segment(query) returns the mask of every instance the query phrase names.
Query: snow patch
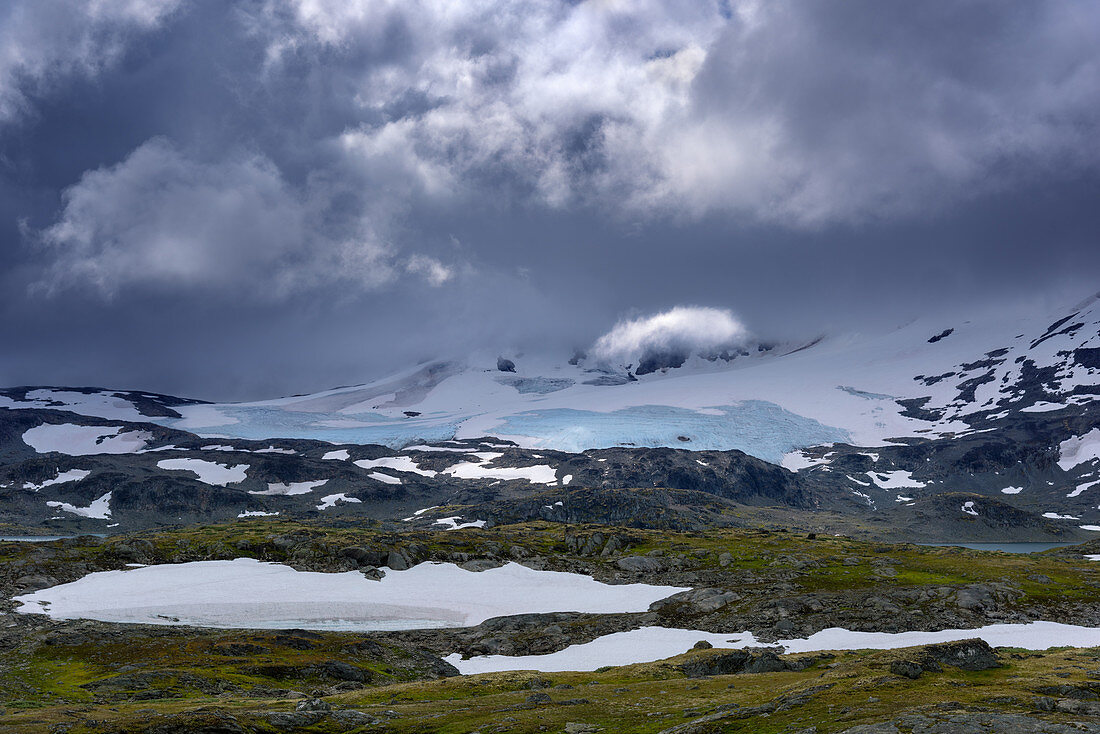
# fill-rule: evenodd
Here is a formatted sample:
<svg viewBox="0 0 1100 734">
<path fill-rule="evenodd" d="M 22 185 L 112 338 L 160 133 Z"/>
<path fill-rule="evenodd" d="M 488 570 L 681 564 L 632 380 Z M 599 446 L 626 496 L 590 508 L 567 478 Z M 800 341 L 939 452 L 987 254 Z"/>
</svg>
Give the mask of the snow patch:
<svg viewBox="0 0 1100 734">
<path fill-rule="evenodd" d="M 324 496 L 321 500 L 321 503 L 316 506 L 316 509 L 322 511 L 333 507 L 338 503 L 361 503 L 360 499 L 354 497 L 350 497 L 343 493 Z"/>
<path fill-rule="evenodd" d="M 80 481 L 90 475 L 90 471 L 78 469 L 74 469 L 59 473 L 56 477 L 46 480 L 39 484 L 28 482 L 24 483 L 24 489 L 32 489 L 36 492 L 45 487 L 60 484 Z"/>
<path fill-rule="evenodd" d="M 874 484 L 883 489 L 920 488 L 926 486 L 925 483 L 920 482 L 912 478 L 911 472 L 902 470 L 897 470 L 893 471 L 883 471 L 865 472 Z"/>
<path fill-rule="evenodd" d="M 350 455 L 348 449 L 341 449 L 339 450 L 329 451 L 322 456 L 322 460 L 341 460 L 345 461 L 349 459 Z"/>
<path fill-rule="evenodd" d="M 153 436 L 145 431 L 123 431 L 124 426 L 86 426 L 71 424 L 43 424 L 30 429 L 22 434 L 22 441 L 39 453 L 56 452 L 71 455 L 118 454 L 134 453 L 142 450 Z"/>
<path fill-rule="evenodd" d="M 1073 498 L 1079 496 L 1084 492 L 1100 485 L 1100 482 L 1087 482 L 1077 486 L 1074 490 L 1067 494 L 1067 498 Z"/>
<path fill-rule="evenodd" d="M 606 665 L 618 666 L 660 660 L 687 652 L 697 641 L 704 640 L 721 649 L 737 649 L 764 645 L 749 632 L 719 633 L 658 627 L 644 627 L 638 629 L 606 635 L 586 643 L 570 646 L 558 652 L 543 655 L 513 656 L 498 655 L 473 657 L 465 660 L 457 652 L 444 658 L 464 675 L 515 670 L 531 670 L 543 672 L 590 671 Z M 783 639 L 776 642 L 789 654 L 833 650 L 892 649 L 978 638 L 991 645 L 1040 650 L 1063 646 L 1090 647 L 1100 645 L 1100 628 L 1071 625 L 1041 621 L 1022 624 L 996 624 L 974 629 L 951 629 L 933 632 L 919 631 L 892 633 L 850 631 L 842 628 L 829 628 L 803 639 Z"/>
<path fill-rule="evenodd" d="M 797 472 L 809 468 L 830 463 L 829 454 L 819 457 L 812 457 L 801 451 L 795 451 L 784 454 L 780 463 L 781 466 L 793 472 Z"/>
<path fill-rule="evenodd" d="M 88 507 L 80 507 L 67 503 L 52 501 L 45 502 L 47 506 L 72 514 L 93 519 L 109 519 L 111 515 L 110 504 L 112 493 L 109 492 L 96 499 Z"/>
<path fill-rule="evenodd" d="M 421 469 L 417 463 L 411 458 L 407 456 L 397 456 L 393 457 L 382 457 L 377 459 L 367 460 L 358 460 L 353 463 L 363 469 L 380 468 L 386 468 L 399 471 L 418 474 L 424 476 L 431 477 L 436 476 L 437 472 L 429 469 Z"/>
<path fill-rule="evenodd" d="M 1041 401 L 1031 405 L 1020 409 L 1020 412 L 1032 413 L 1043 412 L 1047 412 L 1061 409 L 1066 407 L 1066 405 L 1061 403 L 1054 403 Z"/>
<path fill-rule="evenodd" d="M 226 486 L 231 483 L 238 483 L 244 481 L 247 477 L 246 473 L 249 468 L 248 464 L 233 465 L 221 464 L 201 459 L 187 458 L 161 460 L 156 464 L 160 468 L 175 471 L 186 471 L 194 473 L 199 481 L 214 486 Z"/>
<path fill-rule="evenodd" d="M 1095 428 L 1080 436 L 1074 437 L 1061 442 L 1059 446 L 1060 456 L 1058 464 L 1064 471 L 1068 471 L 1081 464 L 1100 458 L 1100 428 Z"/>
<path fill-rule="evenodd" d="M 322 480 L 288 483 L 268 483 L 268 490 L 252 490 L 248 494 L 257 495 L 280 496 L 289 496 L 306 494 L 328 483 L 328 479 Z"/>
<path fill-rule="evenodd" d="M 488 467 L 484 465 L 488 461 L 481 463 L 465 462 L 446 468 L 442 472 L 459 479 L 487 479 L 514 480 L 525 480 L 533 484 L 555 484 L 557 481 L 555 469 L 548 465 L 537 465 L 525 467 Z"/>
<path fill-rule="evenodd" d="M 449 517 L 436 519 L 433 524 L 446 526 L 446 530 L 454 530 L 468 528 L 482 528 L 486 525 L 486 520 L 477 520 L 466 523 L 459 523 L 460 516 Z"/>
</svg>

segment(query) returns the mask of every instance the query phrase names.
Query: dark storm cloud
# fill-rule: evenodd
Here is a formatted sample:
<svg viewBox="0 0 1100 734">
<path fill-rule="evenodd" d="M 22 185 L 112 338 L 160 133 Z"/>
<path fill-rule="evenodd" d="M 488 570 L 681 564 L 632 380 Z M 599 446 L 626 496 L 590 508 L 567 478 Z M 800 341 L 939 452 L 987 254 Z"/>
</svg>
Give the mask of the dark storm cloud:
<svg viewBox="0 0 1100 734">
<path fill-rule="evenodd" d="M 1027 297 L 1083 287 L 1100 267 L 1099 231 L 1100 11 L 1089 3 L 673 2 L 469 3 L 434 0 L 242 0 L 234 4 L 138 0 L 115 3 L 16 0 L 0 12 L 0 312 L 0 383 L 102 383 L 222 397 L 270 394 L 358 380 L 410 360 L 477 348 L 562 349 L 590 344 L 619 319 L 686 304 L 732 307 L 755 332 L 802 333 L 976 299 Z"/>
</svg>

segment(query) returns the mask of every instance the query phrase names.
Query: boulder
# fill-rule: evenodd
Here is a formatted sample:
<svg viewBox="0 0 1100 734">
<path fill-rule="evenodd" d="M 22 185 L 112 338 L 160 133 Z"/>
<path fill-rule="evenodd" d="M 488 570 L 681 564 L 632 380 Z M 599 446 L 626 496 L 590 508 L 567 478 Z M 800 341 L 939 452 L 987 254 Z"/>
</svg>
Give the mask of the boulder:
<svg viewBox="0 0 1100 734">
<path fill-rule="evenodd" d="M 56 585 L 60 582 L 52 576 L 35 574 L 22 576 L 15 580 L 15 585 L 23 592 L 32 592 L 51 587 Z"/>
<path fill-rule="evenodd" d="M 622 570 L 635 573 L 656 572 L 662 570 L 664 566 L 663 562 L 655 558 L 636 556 L 629 556 L 616 561 L 616 566 Z"/>
<path fill-rule="evenodd" d="M 890 666 L 890 671 L 895 675 L 915 680 L 923 674 L 924 670 L 920 664 L 909 660 L 894 660 Z"/>
<path fill-rule="evenodd" d="M 975 671 L 985 670 L 1000 667 L 1000 663 L 993 649 L 982 639 L 971 639 L 925 646 L 923 650 L 924 656 L 939 664 L 948 665 L 966 670 Z"/>
</svg>

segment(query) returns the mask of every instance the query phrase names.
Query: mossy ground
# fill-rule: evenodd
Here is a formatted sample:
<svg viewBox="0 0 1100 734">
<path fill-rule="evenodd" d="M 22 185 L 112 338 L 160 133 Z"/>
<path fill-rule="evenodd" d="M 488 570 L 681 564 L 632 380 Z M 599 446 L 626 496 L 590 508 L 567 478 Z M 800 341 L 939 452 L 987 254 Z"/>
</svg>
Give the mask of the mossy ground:
<svg viewBox="0 0 1100 734">
<path fill-rule="evenodd" d="M 391 684 L 328 696 L 334 707 L 354 709 L 378 717 L 383 723 L 361 728 L 365 731 L 465 733 L 472 732 L 558 732 L 570 721 L 592 724 L 607 732 L 656 732 L 721 711 L 730 714 L 715 724 L 714 731 L 786 732 L 816 726 L 818 732 L 834 732 L 862 723 L 881 721 L 904 711 L 989 711 L 1038 715 L 1050 720 L 1071 721 L 1080 716 L 1056 713 L 1037 713 L 1036 700 L 1050 686 L 1071 686 L 1084 690 L 1096 689 L 1095 669 L 1100 663 L 1100 651 L 1065 649 L 1041 653 L 1001 650 L 1004 667 L 974 673 L 951 668 L 913 680 L 890 674 L 890 662 L 906 655 L 905 650 L 839 653 L 802 671 L 687 678 L 679 671 L 678 662 L 711 652 L 697 652 L 655 663 L 613 668 L 604 672 L 540 674 L 517 672 Z M 4 732 L 48 732 L 57 724 L 71 725 L 72 733 L 102 731 L 144 731 L 164 717 L 185 711 L 220 710 L 232 715 L 246 730 L 273 731 L 258 712 L 294 710 L 294 699 L 199 694 L 97 704 L 87 701 L 26 708 L 12 704 L 0 719 Z M 90 672 L 75 665 L 56 686 L 67 689 Z M 41 659 L 32 668 L 46 680 L 57 671 Z M 322 732 L 342 730 L 330 720 L 300 730 Z M 550 703 L 528 703 L 535 686 L 550 697 Z M 200 669 L 201 658 L 190 663 Z"/>
<path fill-rule="evenodd" d="M 46 732 L 61 724 L 73 732 L 142 731 L 182 711 L 227 711 L 247 730 L 274 731 L 267 720 L 252 712 L 294 710 L 288 689 L 308 694 L 323 686 L 332 705 L 363 711 L 382 721 L 362 731 L 427 732 L 562 732 L 567 722 L 587 722 L 608 731 L 655 732 L 717 712 L 735 712 L 765 706 L 743 719 L 731 714 L 715 724 L 714 731 L 783 732 L 815 726 L 819 732 L 839 731 L 856 724 L 882 720 L 904 710 L 988 710 L 1032 714 L 1069 722 L 1072 714 L 1035 712 L 1035 699 L 1045 687 L 1068 685 L 1100 691 L 1100 650 L 1000 651 L 1005 667 L 977 673 L 947 668 L 914 681 L 891 674 L 888 665 L 905 651 L 839 653 L 802 671 L 690 679 L 678 671 L 678 659 L 587 673 L 506 673 L 432 680 L 430 666 L 417 651 L 357 634 L 118 627 L 118 638 L 84 632 L 75 622 L 48 625 L 11 643 L 0 660 L 0 731 Z M 762 586 L 780 579 L 808 592 L 844 593 L 894 587 L 953 586 L 998 582 L 1019 590 L 1018 605 L 1100 604 L 1100 564 L 1055 554 L 1015 555 L 946 548 L 859 542 L 842 537 L 736 530 L 690 533 L 529 523 L 483 531 L 403 532 L 381 525 L 334 527 L 275 519 L 186 528 L 105 539 L 76 539 L 39 547 L 16 543 L 0 543 L 0 567 L 58 575 L 77 563 L 84 571 L 123 567 L 139 544 L 150 562 L 175 562 L 248 556 L 321 568 L 347 546 L 382 548 L 417 546 L 429 557 L 541 558 L 550 567 L 607 569 L 612 559 L 577 556 L 566 535 L 616 534 L 625 546 L 615 556 L 657 554 L 699 574 L 751 574 Z M 355 667 L 367 678 L 339 693 L 319 670 L 334 661 Z M 551 703 L 527 703 L 534 678 L 549 678 Z M 344 731 L 327 718 L 301 731 Z M 286 535 L 300 539 L 295 545 L 275 542 Z"/>
</svg>

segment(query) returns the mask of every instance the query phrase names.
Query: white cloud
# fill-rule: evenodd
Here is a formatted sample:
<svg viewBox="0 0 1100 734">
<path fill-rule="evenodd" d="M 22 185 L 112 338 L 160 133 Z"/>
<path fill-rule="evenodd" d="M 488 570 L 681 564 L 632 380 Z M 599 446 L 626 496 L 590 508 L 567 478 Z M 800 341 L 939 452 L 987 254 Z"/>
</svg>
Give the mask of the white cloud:
<svg viewBox="0 0 1100 734">
<path fill-rule="evenodd" d="M 874 23 L 875 5 L 734 2 L 728 14 L 720 3 L 586 1 L 577 4 L 432 0 L 268 0 L 265 19 L 275 65 L 281 53 L 313 47 L 338 55 L 369 57 L 371 62 L 348 68 L 356 101 L 368 122 L 348 128 L 340 138 L 346 153 L 365 169 L 386 171 L 388 186 L 430 196 L 457 197 L 489 186 L 551 206 L 599 205 L 630 217 L 699 216 L 718 211 L 800 226 L 923 211 L 1003 187 L 1055 165 L 1094 169 L 1100 162 L 1092 144 L 1100 86 L 1095 50 L 1100 41 L 1096 11 L 1085 4 L 1040 2 L 1029 13 L 993 1 L 941 9 L 913 6 L 899 22 Z M 424 108 L 396 116 L 391 108 L 411 95 L 424 101 Z"/>
<path fill-rule="evenodd" d="M 599 338 L 594 345 L 590 354 L 596 361 L 611 364 L 636 363 L 651 355 L 672 353 L 685 356 L 700 352 L 707 353 L 740 346 L 749 338 L 748 330 L 727 310 L 707 307 L 679 306 L 658 314 L 618 322 L 613 329 Z"/>
<path fill-rule="evenodd" d="M 428 283 L 434 286 L 440 286 L 453 278 L 454 274 L 453 269 L 446 266 L 438 260 L 429 256 L 417 254 L 410 257 L 406 262 L 406 271 L 422 276 Z"/>
<path fill-rule="evenodd" d="M 193 160 L 163 138 L 144 143 L 117 165 L 88 172 L 64 193 L 64 207 L 57 222 L 40 233 L 41 244 L 53 254 L 53 261 L 37 287 L 47 291 L 90 285 L 108 297 L 125 287 L 147 285 L 241 290 L 266 298 L 278 298 L 294 292 L 341 282 L 369 290 L 396 278 L 393 249 L 378 239 L 367 222 L 347 236 L 326 236 L 323 221 L 326 192 L 300 191 L 289 185 L 272 162 L 261 155 L 240 154 L 212 162 Z"/>
<path fill-rule="evenodd" d="M 57 81 L 72 76 L 94 76 L 117 61 L 133 36 L 155 29 L 179 6 L 181 0 L 7 0 L 0 9 L 0 122 L 11 120 L 27 109 L 27 93 L 40 92 Z"/>
</svg>

